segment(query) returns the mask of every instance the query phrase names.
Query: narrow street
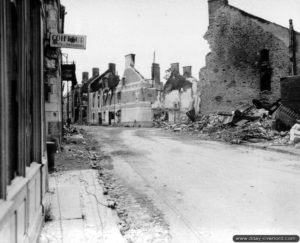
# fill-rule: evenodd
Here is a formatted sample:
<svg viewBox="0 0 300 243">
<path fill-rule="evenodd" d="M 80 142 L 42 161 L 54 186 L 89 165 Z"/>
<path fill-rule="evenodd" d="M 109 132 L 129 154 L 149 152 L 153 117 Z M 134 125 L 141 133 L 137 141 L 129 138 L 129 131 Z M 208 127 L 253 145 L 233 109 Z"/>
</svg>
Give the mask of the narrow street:
<svg viewBox="0 0 300 243">
<path fill-rule="evenodd" d="M 138 195 L 144 198 L 144 204 L 140 207 L 147 207 L 147 202 L 151 203 L 151 209 L 161 212 L 160 216 L 169 228 L 171 242 L 197 242 L 220 243 L 232 242 L 232 236 L 239 234 L 300 234 L 300 209 L 299 205 L 300 197 L 300 179 L 299 175 L 300 163 L 299 158 L 290 155 L 245 147 L 178 137 L 171 134 L 162 133 L 160 129 L 95 127 L 84 127 L 88 135 L 97 141 L 97 149 L 111 158 L 111 173 L 122 182 L 132 195 Z"/>
</svg>

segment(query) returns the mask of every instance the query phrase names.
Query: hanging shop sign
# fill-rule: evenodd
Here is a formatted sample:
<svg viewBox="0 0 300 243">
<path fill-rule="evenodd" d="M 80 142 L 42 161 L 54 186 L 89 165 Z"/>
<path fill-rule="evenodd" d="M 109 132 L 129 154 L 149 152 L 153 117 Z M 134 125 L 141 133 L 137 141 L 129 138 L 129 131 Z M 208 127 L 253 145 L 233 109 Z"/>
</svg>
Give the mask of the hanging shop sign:
<svg viewBox="0 0 300 243">
<path fill-rule="evenodd" d="M 50 46 L 53 47 L 65 48 L 80 49 L 86 49 L 86 36 L 82 35 L 78 35 L 62 34 L 51 34 L 50 39 Z"/>
</svg>

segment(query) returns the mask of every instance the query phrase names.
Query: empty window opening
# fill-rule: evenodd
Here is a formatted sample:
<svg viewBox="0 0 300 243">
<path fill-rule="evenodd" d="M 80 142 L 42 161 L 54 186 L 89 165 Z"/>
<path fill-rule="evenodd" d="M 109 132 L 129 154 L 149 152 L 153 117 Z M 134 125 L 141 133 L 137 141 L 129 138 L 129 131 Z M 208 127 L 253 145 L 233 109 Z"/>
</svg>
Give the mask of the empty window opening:
<svg viewBox="0 0 300 243">
<path fill-rule="evenodd" d="M 260 51 L 260 60 L 259 64 L 260 80 L 260 87 L 261 91 L 266 91 L 264 90 L 271 91 L 271 81 L 272 71 L 269 59 L 269 50 L 265 49 L 264 49 Z"/>
</svg>

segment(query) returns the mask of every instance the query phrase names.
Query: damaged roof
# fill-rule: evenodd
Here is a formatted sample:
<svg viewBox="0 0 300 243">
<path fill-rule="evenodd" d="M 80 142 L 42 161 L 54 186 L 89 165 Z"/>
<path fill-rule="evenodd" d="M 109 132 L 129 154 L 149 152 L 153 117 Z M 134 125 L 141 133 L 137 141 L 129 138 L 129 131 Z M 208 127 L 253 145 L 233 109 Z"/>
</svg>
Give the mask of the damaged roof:
<svg viewBox="0 0 300 243">
<path fill-rule="evenodd" d="M 192 87 L 192 83 L 185 78 L 185 77 L 181 75 L 175 70 L 173 70 L 165 85 L 164 84 L 164 89 L 163 89 L 166 93 L 170 92 L 174 90 L 178 90 L 183 89 L 185 90 Z"/>
<path fill-rule="evenodd" d="M 97 79 L 99 78 L 99 76 L 95 76 L 89 79 L 85 82 L 83 83 L 81 89 L 81 93 L 88 93 L 88 88 L 89 84 L 93 82 Z"/>
<path fill-rule="evenodd" d="M 119 76 L 115 74 L 109 69 L 104 72 L 104 73 L 99 76 L 94 80 L 90 83 L 90 88 L 92 92 L 94 92 L 105 87 L 104 79 L 108 80 L 108 87 L 106 88 L 110 88 L 110 89 L 115 87 L 119 84 L 120 80 Z"/>
</svg>

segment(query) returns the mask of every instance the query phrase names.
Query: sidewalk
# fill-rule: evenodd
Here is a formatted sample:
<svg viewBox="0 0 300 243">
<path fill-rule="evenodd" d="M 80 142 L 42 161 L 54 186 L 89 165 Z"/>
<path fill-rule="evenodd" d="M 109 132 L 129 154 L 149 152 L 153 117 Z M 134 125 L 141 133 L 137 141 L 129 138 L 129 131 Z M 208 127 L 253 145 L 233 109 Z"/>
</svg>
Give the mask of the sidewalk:
<svg viewBox="0 0 300 243">
<path fill-rule="evenodd" d="M 117 217 L 111 209 L 107 207 L 107 200 L 103 194 L 103 190 L 98 180 L 98 171 L 87 168 L 89 164 L 89 160 L 83 144 L 79 145 L 65 145 L 65 150 L 56 162 L 57 167 L 59 171 L 49 175 L 49 199 L 50 207 L 48 214 L 51 214 L 51 220 L 45 223 L 40 239 L 40 243 L 97 243 L 112 243 L 125 242 L 116 223 Z"/>
</svg>

